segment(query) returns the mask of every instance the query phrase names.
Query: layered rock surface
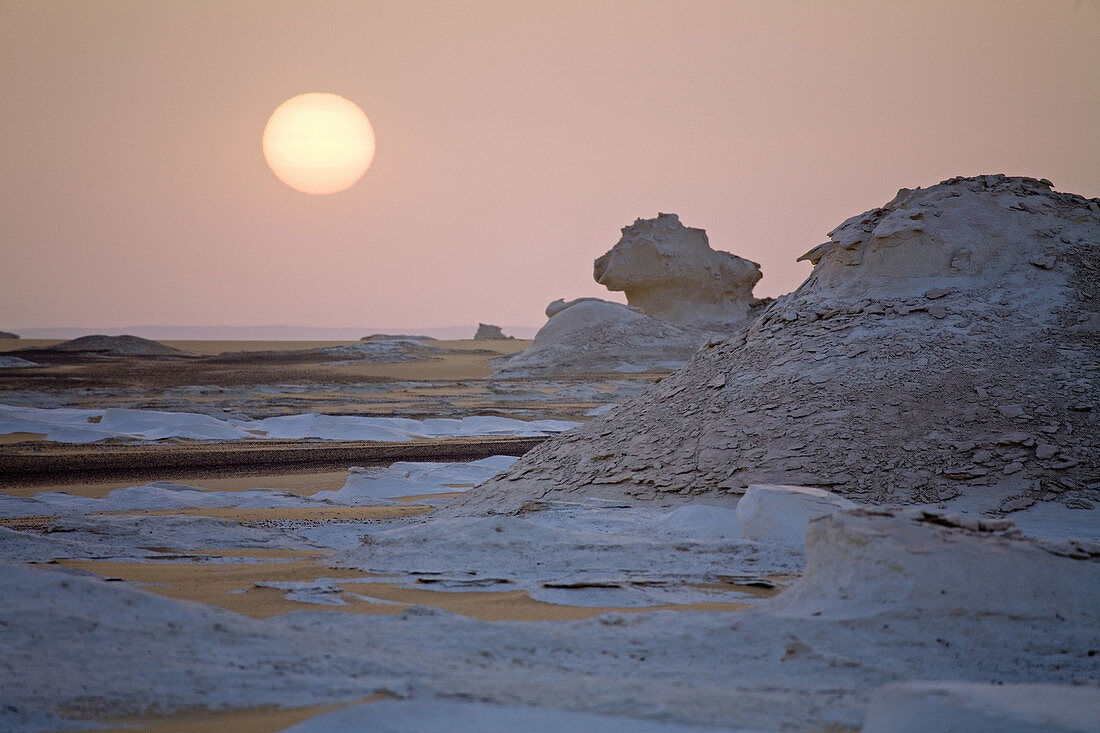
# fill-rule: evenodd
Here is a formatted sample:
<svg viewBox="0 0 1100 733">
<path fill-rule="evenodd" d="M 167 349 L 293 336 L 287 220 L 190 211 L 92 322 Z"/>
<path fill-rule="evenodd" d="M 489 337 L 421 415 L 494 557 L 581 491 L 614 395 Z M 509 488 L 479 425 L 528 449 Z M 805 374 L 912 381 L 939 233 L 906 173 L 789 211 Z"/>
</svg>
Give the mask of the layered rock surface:
<svg viewBox="0 0 1100 733">
<path fill-rule="evenodd" d="M 594 262 L 594 279 L 611 290 L 625 292 L 629 304 L 640 308 L 647 315 L 678 326 L 723 332 L 728 332 L 746 320 L 753 302 L 752 289 L 762 276 L 758 264 L 726 252 L 713 250 L 703 229 L 685 227 L 675 214 L 660 213 L 656 219 L 639 219 L 622 230 L 622 237 L 614 247 Z"/>
<path fill-rule="evenodd" d="M 846 221 L 810 254 L 817 266 L 802 287 L 770 304 L 761 315 L 725 341 L 697 353 L 686 367 L 606 416 L 538 447 L 498 478 L 463 496 L 452 512 L 508 511 L 533 498 L 595 496 L 644 500 L 739 495 L 750 482 L 818 486 L 858 500 L 908 503 L 941 501 L 962 494 L 987 496 L 990 510 L 1012 511 L 1042 499 L 1058 499 L 1075 508 L 1090 508 L 1100 496 L 1098 433 L 1100 348 L 1100 201 L 1053 191 L 1048 181 L 994 175 L 950 179 L 928 189 L 902 190 L 891 202 Z"/>
</svg>

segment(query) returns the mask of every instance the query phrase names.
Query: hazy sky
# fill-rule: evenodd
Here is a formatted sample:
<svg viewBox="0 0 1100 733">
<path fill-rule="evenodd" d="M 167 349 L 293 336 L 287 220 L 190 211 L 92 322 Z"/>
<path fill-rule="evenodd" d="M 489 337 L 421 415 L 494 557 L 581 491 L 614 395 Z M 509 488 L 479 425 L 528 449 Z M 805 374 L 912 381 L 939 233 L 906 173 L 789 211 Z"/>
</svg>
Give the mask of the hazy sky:
<svg viewBox="0 0 1100 733">
<path fill-rule="evenodd" d="M 617 241 L 620 227 L 663 210 L 707 231 L 712 245 L 761 263 L 758 296 L 791 291 L 810 271 L 798 258 L 843 219 L 891 199 L 899 187 L 928 186 L 950 176 L 997 172 L 1050 178 L 1060 190 L 1100 197 L 1100 3 L 1093 0 L 890 2 L 687 2 L 519 2 L 62 2 L 1 0 L 0 25 L 0 327 L 135 324 L 377 326 L 423 327 L 485 322 L 540 325 L 549 300 L 593 295 L 621 299 L 592 282 L 592 261 Z M 296 192 L 275 179 L 262 158 L 259 140 L 269 114 L 288 97 L 308 91 L 336 92 L 360 104 L 374 125 L 378 143 L 372 170 L 349 192 L 319 198 Z"/>
</svg>

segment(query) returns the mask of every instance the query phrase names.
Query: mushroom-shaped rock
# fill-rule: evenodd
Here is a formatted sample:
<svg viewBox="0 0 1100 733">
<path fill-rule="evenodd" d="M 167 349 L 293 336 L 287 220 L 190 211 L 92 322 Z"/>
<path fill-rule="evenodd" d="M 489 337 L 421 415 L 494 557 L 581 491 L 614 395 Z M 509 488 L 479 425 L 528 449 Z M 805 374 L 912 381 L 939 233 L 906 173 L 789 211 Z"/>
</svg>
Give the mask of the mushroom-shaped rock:
<svg viewBox="0 0 1100 733">
<path fill-rule="evenodd" d="M 685 227 L 676 215 L 662 213 L 653 219 L 639 219 L 622 230 L 622 237 L 614 247 L 594 262 L 594 279 L 610 290 L 625 292 L 629 305 L 640 307 L 647 315 L 676 325 L 727 332 L 745 322 L 753 302 L 752 289 L 761 276 L 760 265 L 727 252 L 712 250 L 704 229 Z"/>
</svg>

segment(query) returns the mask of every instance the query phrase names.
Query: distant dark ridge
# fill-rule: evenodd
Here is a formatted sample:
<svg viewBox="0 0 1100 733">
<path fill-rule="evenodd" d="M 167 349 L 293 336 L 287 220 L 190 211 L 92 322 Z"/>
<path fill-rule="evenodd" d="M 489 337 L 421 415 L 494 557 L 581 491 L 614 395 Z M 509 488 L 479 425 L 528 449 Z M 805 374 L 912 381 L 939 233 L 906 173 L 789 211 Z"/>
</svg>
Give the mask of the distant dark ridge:
<svg viewBox="0 0 1100 733">
<path fill-rule="evenodd" d="M 167 346 L 156 341 L 130 335 L 113 336 L 91 335 L 78 338 L 41 349 L 33 349 L 38 353 L 64 352 L 69 353 L 90 353 L 113 356 L 189 356 L 187 352 Z"/>
</svg>

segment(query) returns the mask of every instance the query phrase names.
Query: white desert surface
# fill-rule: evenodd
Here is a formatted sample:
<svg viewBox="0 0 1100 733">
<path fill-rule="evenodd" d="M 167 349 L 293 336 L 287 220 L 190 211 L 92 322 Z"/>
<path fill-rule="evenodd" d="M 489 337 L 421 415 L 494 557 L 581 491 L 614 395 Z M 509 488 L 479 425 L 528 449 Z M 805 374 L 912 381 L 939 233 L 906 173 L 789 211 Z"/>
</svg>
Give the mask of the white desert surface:
<svg viewBox="0 0 1100 733">
<path fill-rule="evenodd" d="M 25 347 L 40 365 L 0 373 L 0 431 L 21 440 L 0 446 L 0 462 L 49 454 L 56 465 L 38 477 L 0 475 L 0 729 L 15 731 L 98 729 L 292 731 L 366 730 L 477 731 L 1096 731 L 1100 713 L 1100 567 L 1097 285 L 1100 268 L 1100 202 L 1061 192 L 1037 179 L 981 176 L 898 193 L 889 203 L 846 221 L 808 254 L 815 271 L 798 290 L 766 303 L 753 300 L 754 265 L 710 249 L 700 229 L 680 235 L 696 243 L 698 267 L 660 269 L 649 246 L 621 246 L 613 278 L 636 304 L 611 310 L 589 300 L 551 309 L 547 327 L 573 310 L 589 330 L 643 318 L 641 335 L 652 355 L 667 324 L 673 342 L 685 333 L 683 298 L 663 290 L 679 279 L 698 289 L 700 267 L 733 268 L 719 289 L 735 302 L 707 310 L 707 322 L 744 319 L 722 338 L 707 337 L 679 371 L 567 373 L 550 362 L 577 358 L 580 339 L 540 354 L 538 372 L 506 375 L 531 343 L 499 338 L 458 343 L 408 340 L 224 350 L 168 344 L 189 353 L 94 354 Z M 523 440 L 542 443 L 521 455 L 348 463 L 340 452 L 366 439 L 391 450 Z M 257 461 L 191 480 L 172 467 L 173 456 L 231 456 L 275 446 L 332 457 L 281 471 Z M 140 482 L 81 477 L 79 461 L 140 454 L 162 456 L 161 474 Z"/>
</svg>

